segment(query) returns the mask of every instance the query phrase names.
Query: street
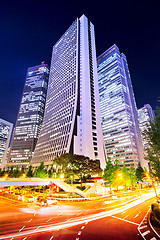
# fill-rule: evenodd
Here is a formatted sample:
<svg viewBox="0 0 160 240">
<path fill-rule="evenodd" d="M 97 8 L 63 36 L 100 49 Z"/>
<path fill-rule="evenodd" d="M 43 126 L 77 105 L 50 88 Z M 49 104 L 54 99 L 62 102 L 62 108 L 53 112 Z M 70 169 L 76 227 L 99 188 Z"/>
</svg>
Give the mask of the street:
<svg viewBox="0 0 160 240">
<path fill-rule="evenodd" d="M 9 200 L 1 200 L 2 203 L 0 207 L 0 239 L 24 240 L 35 239 L 43 239 L 50 240 L 54 239 L 67 240 L 83 240 L 90 239 L 94 240 L 101 239 L 144 239 L 150 239 L 155 240 L 157 238 L 151 231 L 147 225 L 145 217 L 149 209 L 151 204 L 156 199 L 154 198 L 149 199 L 132 206 L 127 204 L 134 202 L 124 198 L 118 198 L 109 200 L 103 199 L 97 201 L 75 202 L 58 202 L 58 204 L 50 207 L 36 207 L 31 204 L 27 207 L 24 205 L 23 207 L 21 203 L 15 203 Z M 121 209 L 121 210 L 116 213 L 116 209 Z M 123 211 L 122 207 L 126 207 L 126 209 Z M 111 211 L 116 214 L 108 213 Z M 139 197 L 138 200 L 135 199 L 134 201 L 139 201 Z M 131 207 L 127 209 L 127 205 Z M 140 200 L 144 197 L 142 196 Z"/>
</svg>

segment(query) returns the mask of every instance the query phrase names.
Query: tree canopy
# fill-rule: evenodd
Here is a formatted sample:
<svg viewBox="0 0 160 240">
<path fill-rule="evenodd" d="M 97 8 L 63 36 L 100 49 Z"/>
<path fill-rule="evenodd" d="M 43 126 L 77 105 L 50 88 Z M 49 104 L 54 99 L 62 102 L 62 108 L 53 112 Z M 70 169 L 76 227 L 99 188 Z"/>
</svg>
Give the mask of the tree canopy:
<svg viewBox="0 0 160 240">
<path fill-rule="evenodd" d="M 160 178 L 160 160 L 159 162 L 160 154 L 160 108 L 158 107 L 157 106 L 156 115 L 154 121 L 150 123 L 146 130 L 144 130 L 143 134 L 145 138 L 149 145 L 150 146 L 146 149 L 147 153 L 146 160 L 148 160 L 149 168 L 150 174 L 151 172 L 152 177 L 155 177 L 158 181 Z"/>
</svg>

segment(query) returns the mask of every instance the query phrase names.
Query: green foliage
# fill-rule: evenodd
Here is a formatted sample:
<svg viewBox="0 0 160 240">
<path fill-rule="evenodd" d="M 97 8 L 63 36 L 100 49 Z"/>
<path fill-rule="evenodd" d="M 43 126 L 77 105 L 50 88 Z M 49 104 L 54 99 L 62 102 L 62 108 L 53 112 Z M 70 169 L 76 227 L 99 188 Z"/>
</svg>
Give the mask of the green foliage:
<svg viewBox="0 0 160 240">
<path fill-rule="evenodd" d="M 26 171 L 24 171 L 24 167 L 22 166 L 21 170 L 21 174 L 22 174 Z"/>
<path fill-rule="evenodd" d="M 157 114 L 153 122 L 150 122 L 149 126 L 148 127 L 143 133 L 144 136 L 149 145 L 149 147 L 147 150 L 147 155 L 146 160 L 148 160 L 149 164 L 150 171 L 151 175 L 159 180 L 160 178 L 160 163 L 159 159 L 160 155 L 160 109 L 158 106 L 156 112 Z M 158 101 L 160 102 L 159 99 Z"/>
<path fill-rule="evenodd" d="M 111 161 L 111 159 L 112 158 L 108 157 L 108 161 L 106 163 L 106 168 L 104 169 L 104 173 L 103 178 L 105 181 L 106 186 L 109 186 L 110 187 L 110 191 L 114 184 L 115 173 L 115 169 Z"/>
<path fill-rule="evenodd" d="M 132 163 L 129 170 L 130 180 L 130 184 L 132 188 L 133 188 L 137 181 L 136 173 L 135 169 L 133 165 L 133 163 Z"/>
<path fill-rule="evenodd" d="M 21 173 L 18 168 L 18 166 L 14 171 L 13 169 L 12 177 L 14 178 L 18 178 L 21 174 Z"/>
<path fill-rule="evenodd" d="M 142 169 L 141 165 L 139 161 L 138 166 L 136 170 L 136 176 L 138 181 L 143 181 L 145 176 L 143 168 Z"/>
<path fill-rule="evenodd" d="M 122 174 L 123 178 L 123 186 L 126 188 L 129 184 L 130 179 L 130 175 L 125 165 L 125 162 L 123 162 Z"/>
<path fill-rule="evenodd" d="M 44 167 L 44 162 L 41 162 L 40 166 L 38 167 L 36 171 L 34 176 L 40 178 L 46 178 L 47 176 L 47 172 Z"/>
<path fill-rule="evenodd" d="M 154 207 L 153 210 L 153 214 L 155 219 L 159 224 L 160 222 L 160 211 L 159 207 Z"/>
<path fill-rule="evenodd" d="M 69 178 L 70 176 L 75 174 L 80 176 L 81 178 L 84 176 L 86 176 L 92 174 L 101 173 L 102 171 L 100 168 L 100 164 L 99 160 L 92 160 L 82 155 L 63 154 L 63 155 L 54 159 L 54 164 L 58 165 L 57 166 L 57 172 L 61 171 L 61 172 L 65 174 L 65 178 Z"/>
<path fill-rule="evenodd" d="M 28 170 L 26 174 L 26 176 L 31 178 L 32 176 L 33 178 L 33 174 L 32 167 L 33 166 L 29 165 Z"/>
<path fill-rule="evenodd" d="M 151 176 L 152 176 L 158 180 L 160 179 L 160 167 L 159 154 L 156 153 L 152 150 L 154 149 L 148 148 L 147 151 L 147 158 L 149 161 L 149 169 Z"/>
</svg>

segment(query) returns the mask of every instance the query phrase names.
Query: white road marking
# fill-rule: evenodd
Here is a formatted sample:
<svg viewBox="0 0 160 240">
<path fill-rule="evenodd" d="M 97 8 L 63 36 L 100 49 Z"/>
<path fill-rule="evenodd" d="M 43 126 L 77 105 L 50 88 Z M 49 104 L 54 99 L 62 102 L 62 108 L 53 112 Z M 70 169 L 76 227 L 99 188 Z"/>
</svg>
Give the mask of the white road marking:
<svg viewBox="0 0 160 240">
<path fill-rule="evenodd" d="M 128 220 L 127 220 L 114 216 L 111 217 L 118 219 L 119 220 L 120 220 L 133 224 L 138 225 L 140 225 L 134 222 L 132 222 Z"/>
<path fill-rule="evenodd" d="M 123 219 L 127 218 L 129 215 L 126 215 Z"/>
<path fill-rule="evenodd" d="M 33 220 L 31 219 L 27 222 L 31 222 Z"/>
<path fill-rule="evenodd" d="M 81 229 L 84 229 L 85 227 L 86 226 L 82 226 Z"/>
<path fill-rule="evenodd" d="M 146 225 L 143 226 L 138 228 L 141 229 L 146 228 L 148 226 Z"/>
<path fill-rule="evenodd" d="M 68 222 L 73 219 L 71 218 L 66 221 L 67 222 Z"/>
<path fill-rule="evenodd" d="M 24 225 L 19 231 L 19 232 L 23 230 L 25 227 Z"/>
<path fill-rule="evenodd" d="M 149 240 L 158 240 L 154 237 Z"/>
<path fill-rule="evenodd" d="M 39 225 L 34 231 L 37 231 L 40 227 Z"/>
<path fill-rule="evenodd" d="M 50 239 L 51 240 L 53 239 L 53 235 Z"/>
<path fill-rule="evenodd" d="M 76 238 L 76 240 L 79 240 L 79 238 Z"/>
<path fill-rule="evenodd" d="M 142 233 L 142 236 L 144 236 L 148 234 L 149 233 L 151 232 L 148 230 L 146 232 Z"/>
<path fill-rule="evenodd" d="M 46 221 L 47 222 L 48 222 L 53 218 L 51 218 Z"/>
<path fill-rule="evenodd" d="M 138 217 L 141 212 L 141 211 L 134 217 L 134 218 Z"/>
<path fill-rule="evenodd" d="M 24 238 L 22 239 L 25 240 L 28 238 L 26 237 Z"/>
<path fill-rule="evenodd" d="M 81 235 L 81 231 L 80 232 L 79 230 L 78 235 Z"/>
</svg>

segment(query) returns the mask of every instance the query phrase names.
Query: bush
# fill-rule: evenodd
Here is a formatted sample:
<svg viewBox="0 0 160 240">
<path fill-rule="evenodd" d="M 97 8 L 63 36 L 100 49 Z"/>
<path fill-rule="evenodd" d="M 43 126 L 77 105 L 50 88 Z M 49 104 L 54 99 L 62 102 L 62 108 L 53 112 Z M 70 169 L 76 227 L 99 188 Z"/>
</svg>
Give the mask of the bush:
<svg viewBox="0 0 160 240">
<path fill-rule="evenodd" d="M 153 214 L 156 221 L 160 223 L 160 211 L 159 207 L 155 207 L 153 210 Z"/>
<path fill-rule="evenodd" d="M 155 220 L 159 223 L 160 223 L 160 211 L 158 203 L 153 203 L 151 206 L 152 213 Z"/>
<path fill-rule="evenodd" d="M 153 203 L 151 206 L 152 213 L 154 210 L 154 208 L 158 208 L 158 206 L 159 208 L 158 203 Z"/>
</svg>

